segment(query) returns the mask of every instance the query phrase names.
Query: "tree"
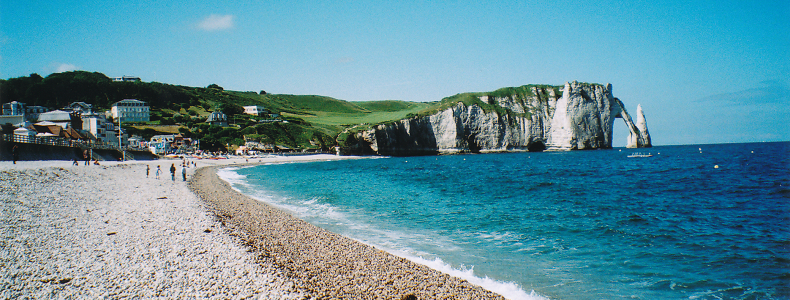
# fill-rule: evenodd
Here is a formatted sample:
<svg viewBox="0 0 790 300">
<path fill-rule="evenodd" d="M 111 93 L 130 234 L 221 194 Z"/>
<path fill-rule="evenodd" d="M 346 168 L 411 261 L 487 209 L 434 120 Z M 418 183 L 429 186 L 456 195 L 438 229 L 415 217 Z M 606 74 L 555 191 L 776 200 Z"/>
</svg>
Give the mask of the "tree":
<svg viewBox="0 0 790 300">
<path fill-rule="evenodd" d="M 224 113 L 229 116 L 231 116 L 244 113 L 244 109 L 242 106 L 230 103 L 225 103 L 220 106 L 220 110 Z"/>
<path fill-rule="evenodd" d="M 207 88 L 212 89 L 216 89 L 222 91 L 225 89 L 220 86 L 216 84 L 212 84 L 207 87 Z"/>
<path fill-rule="evenodd" d="M 189 138 L 193 136 L 193 133 L 188 129 L 190 128 L 180 127 L 179 126 L 178 130 L 181 135 L 185 137 Z"/>
</svg>

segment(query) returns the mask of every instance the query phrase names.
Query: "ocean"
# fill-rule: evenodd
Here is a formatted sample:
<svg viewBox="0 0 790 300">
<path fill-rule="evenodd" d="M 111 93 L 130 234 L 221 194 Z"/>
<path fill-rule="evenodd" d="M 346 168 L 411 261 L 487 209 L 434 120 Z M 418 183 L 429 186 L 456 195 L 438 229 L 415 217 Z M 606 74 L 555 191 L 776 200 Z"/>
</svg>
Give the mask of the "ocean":
<svg viewBox="0 0 790 300">
<path fill-rule="evenodd" d="M 268 165 L 220 170 L 220 176 L 241 192 L 285 210 L 313 224 L 467 280 L 513 299 L 790 299 L 790 142 L 661 146 L 651 148 L 529 153 L 510 153 L 386 158 Z M 650 152 L 651 158 L 627 158 L 633 152 Z"/>
</svg>

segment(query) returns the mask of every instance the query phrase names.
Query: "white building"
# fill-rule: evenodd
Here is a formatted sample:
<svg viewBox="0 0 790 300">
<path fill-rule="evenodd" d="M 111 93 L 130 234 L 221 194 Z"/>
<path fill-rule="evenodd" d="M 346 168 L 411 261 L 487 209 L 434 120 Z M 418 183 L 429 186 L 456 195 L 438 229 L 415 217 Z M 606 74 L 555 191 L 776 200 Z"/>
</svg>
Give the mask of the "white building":
<svg viewBox="0 0 790 300">
<path fill-rule="evenodd" d="M 90 104 L 83 102 L 73 102 L 66 107 L 62 110 L 69 111 L 80 112 L 83 114 L 88 114 L 92 113 L 92 104 Z"/>
<path fill-rule="evenodd" d="M 83 130 L 90 132 L 97 140 L 97 142 L 108 144 L 118 144 L 118 139 L 115 128 L 113 123 L 107 121 L 103 115 L 95 114 L 87 114 L 82 116 L 83 126 Z"/>
<path fill-rule="evenodd" d="M 128 138 L 128 143 L 129 147 L 136 148 L 147 148 L 149 143 L 145 141 L 142 137 L 135 135 L 132 136 Z"/>
<path fill-rule="evenodd" d="M 0 125 L 8 124 L 12 124 L 13 126 L 22 127 L 20 124 L 23 124 L 25 121 L 25 117 L 21 115 L 4 115 L 0 116 Z"/>
<path fill-rule="evenodd" d="M 35 121 L 41 113 L 47 112 L 47 108 L 42 106 L 28 106 L 24 103 L 13 101 L 8 103 L 3 104 L 2 109 L 2 116 L 23 116 L 25 120 Z"/>
<path fill-rule="evenodd" d="M 17 102 L 18 101 L 13 101 L 9 103 L 4 103 L 2 107 L 2 114 L 5 115 L 12 115 L 17 116 L 22 115 L 22 117 L 25 113 L 25 103 Z"/>
<path fill-rule="evenodd" d="M 146 122 L 150 121 L 150 107 L 143 101 L 132 99 L 124 99 L 124 100 L 114 103 L 111 109 L 111 114 L 116 121 L 120 118 L 121 122 Z"/>
<path fill-rule="evenodd" d="M 39 115 L 48 111 L 49 110 L 45 107 L 41 106 L 26 106 L 25 111 L 26 114 L 25 117 L 27 120 L 34 121 L 38 120 Z"/>
<path fill-rule="evenodd" d="M 243 106 L 245 113 L 250 115 L 259 116 L 263 114 L 268 114 L 268 112 L 264 107 L 260 106 Z"/>
<path fill-rule="evenodd" d="M 159 155 L 164 155 L 172 150 L 171 146 L 175 139 L 175 135 L 154 135 L 150 140 L 148 145 L 150 152 Z"/>
<path fill-rule="evenodd" d="M 227 117 L 225 114 L 220 111 L 213 111 L 209 116 L 206 121 L 206 123 L 213 125 L 223 126 L 222 127 L 228 126 Z"/>
<path fill-rule="evenodd" d="M 34 130 L 31 130 L 27 128 L 18 128 L 14 130 L 14 135 L 18 135 L 30 137 L 34 136 L 38 133 Z"/>
<path fill-rule="evenodd" d="M 124 76 L 120 77 L 111 77 L 112 81 L 117 82 L 140 82 L 141 80 L 141 78 L 133 76 Z"/>
<path fill-rule="evenodd" d="M 71 117 L 70 112 L 59 110 L 39 114 L 38 121 L 41 122 L 46 121 L 54 123 L 59 126 L 65 129 L 70 127 L 71 121 Z"/>
</svg>

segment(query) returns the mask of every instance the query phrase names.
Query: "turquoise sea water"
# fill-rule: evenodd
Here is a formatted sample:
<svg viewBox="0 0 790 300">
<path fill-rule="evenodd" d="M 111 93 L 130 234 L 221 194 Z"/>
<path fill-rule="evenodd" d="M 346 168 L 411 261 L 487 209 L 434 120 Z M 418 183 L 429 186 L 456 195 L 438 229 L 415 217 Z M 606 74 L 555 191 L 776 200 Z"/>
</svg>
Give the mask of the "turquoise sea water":
<svg viewBox="0 0 790 300">
<path fill-rule="evenodd" d="M 314 224 L 477 283 L 512 299 L 548 298 L 553 299 L 790 299 L 790 142 L 655 147 L 638 151 L 653 153 L 651 158 L 626 158 L 634 150 L 622 149 L 587 151 L 406 157 L 269 165 L 219 171 L 239 191 L 286 210 Z"/>
</svg>

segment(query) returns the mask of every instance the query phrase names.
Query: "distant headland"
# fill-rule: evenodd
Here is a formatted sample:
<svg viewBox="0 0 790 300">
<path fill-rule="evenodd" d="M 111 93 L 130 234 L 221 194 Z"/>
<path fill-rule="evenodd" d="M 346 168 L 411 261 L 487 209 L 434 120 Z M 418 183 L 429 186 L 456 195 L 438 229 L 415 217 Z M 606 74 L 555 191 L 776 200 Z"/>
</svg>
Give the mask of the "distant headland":
<svg viewBox="0 0 790 300">
<path fill-rule="evenodd" d="M 324 96 L 275 94 L 264 91 L 229 91 L 215 84 L 204 87 L 191 87 L 154 82 L 145 82 L 134 76 L 110 77 L 97 72 L 73 71 L 41 77 L 37 74 L 0 81 L 0 97 L 4 105 L 2 125 L 3 141 L 13 143 L 16 135 L 36 136 L 45 133 L 49 140 L 59 139 L 60 146 L 78 141 L 83 144 L 104 143 L 107 147 L 145 149 L 160 155 L 175 153 L 225 153 L 294 152 L 384 155 L 417 155 L 522 151 L 601 149 L 612 148 L 612 130 L 614 119 L 623 118 L 629 130 L 628 147 L 651 147 L 651 142 L 644 114 L 639 106 L 634 123 L 621 101 L 613 96 L 611 85 L 571 82 L 563 86 L 531 85 L 504 88 L 489 92 L 462 93 L 432 102 L 417 102 L 396 100 L 378 101 L 346 101 Z M 61 124 L 62 130 L 43 129 L 53 124 L 40 125 L 39 115 L 55 111 L 73 115 Z M 113 133 L 113 138 L 103 138 L 87 129 L 86 117 L 106 123 L 101 132 Z M 141 116 L 133 119 L 120 116 L 114 111 L 125 98 L 137 100 L 127 110 Z M 36 109 L 35 113 L 24 115 L 13 109 L 12 104 Z M 2 147 L 4 160 L 10 150 Z"/>
</svg>

